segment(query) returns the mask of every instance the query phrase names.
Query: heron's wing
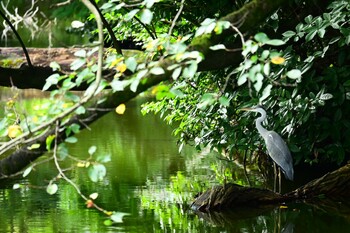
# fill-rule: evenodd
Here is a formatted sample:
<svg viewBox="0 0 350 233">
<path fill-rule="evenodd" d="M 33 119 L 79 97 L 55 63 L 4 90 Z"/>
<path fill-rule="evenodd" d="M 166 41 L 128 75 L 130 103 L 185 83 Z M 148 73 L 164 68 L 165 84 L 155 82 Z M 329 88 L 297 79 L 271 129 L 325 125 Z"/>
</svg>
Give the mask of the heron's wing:
<svg viewBox="0 0 350 233">
<path fill-rule="evenodd" d="M 292 180 L 293 180 L 294 173 L 293 166 L 293 162 L 290 151 L 289 150 L 286 144 L 282 138 L 276 132 L 272 131 L 268 131 L 265 135 L 263 135 L 266 145 L 268 151 L 270 156 L 273 160 L 283 171 L 287 179 Z"/>
</svg>

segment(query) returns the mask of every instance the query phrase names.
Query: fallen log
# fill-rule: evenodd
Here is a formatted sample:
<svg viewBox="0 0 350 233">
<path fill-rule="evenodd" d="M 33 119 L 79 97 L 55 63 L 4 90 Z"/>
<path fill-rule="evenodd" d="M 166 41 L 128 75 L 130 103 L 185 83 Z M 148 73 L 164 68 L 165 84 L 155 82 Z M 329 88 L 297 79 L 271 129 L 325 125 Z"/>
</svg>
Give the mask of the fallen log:
<svg viewBox="0 0 350 233">
<path fill-rule="evenodd" d="M 346 165 L 332 172 L 326 174 L 320 178 L 314 180 L 291 192 L 282 195 L 267 189 L 254 188 L 250 187 L 245 187 L 232 183 L 221 186 L 216 186 L 206 191 L 198 196 L 191 205 L 191 208 L 196 211 L 204 212 L 219 211 L 224 211 L 242 208 L 243 207 L 260 207 L 274 205 L 279 205 L 283 203 L 300 200 L 313 202 L 311 201 L 316 198 L 343 199 L 350 196 L 350 164 L 346 164 Z"/>
</svg>

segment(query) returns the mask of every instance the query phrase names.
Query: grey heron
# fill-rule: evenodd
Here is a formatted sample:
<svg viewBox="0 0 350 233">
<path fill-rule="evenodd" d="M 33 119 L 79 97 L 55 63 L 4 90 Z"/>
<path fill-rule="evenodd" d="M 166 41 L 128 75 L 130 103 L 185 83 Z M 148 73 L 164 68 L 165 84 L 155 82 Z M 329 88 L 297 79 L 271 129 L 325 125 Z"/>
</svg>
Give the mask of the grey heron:
<svg viewBox="0 0 350 233">
<path fill-rule="evenodd" d="M 263 138 L 265 142 L 268 153 L 271 158 L 274 162 L 274 168 L 277 164 L 279 172 L 279 192 L 281 192 L 281 180 L 280 169 L 283 172 L 286 179 L 293 181 L 294 177 L 293 160 L 289 149 L 285 142 L 281 137 L 281 136 L 274 131 L 269 131 L 260 124 L 266 119 L 266 112 L 263 107 L 259 105 L 251 108 L 246 108 L 240 109 L 244 111 L 249 111 L 256 112 L 262 115 L 256 119 L 255 124 L 256 122 L 256 127 L 259 133 Z M 276 191 L 276 169 L 274 169 L 275 175 L 274 191 Z"/>
</svg>

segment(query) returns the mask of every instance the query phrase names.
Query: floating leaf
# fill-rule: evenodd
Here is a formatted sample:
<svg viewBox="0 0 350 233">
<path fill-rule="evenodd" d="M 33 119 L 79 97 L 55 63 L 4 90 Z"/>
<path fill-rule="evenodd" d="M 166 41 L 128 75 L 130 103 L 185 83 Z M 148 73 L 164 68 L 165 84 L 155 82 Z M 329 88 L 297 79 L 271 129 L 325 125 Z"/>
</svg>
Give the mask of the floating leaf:
<svg viewBox="0 0 350 233">
<path fill-rule="evenodd" d="M 121 115 L 124 114 L 124 113 L 126 109 L 126 105 L 124 104 L 119 104 L 121 105 L 117 106 L 115 110 L 117 114 Z"/>
<path fill-rule="evenodd" d="M 89 155 L 91 156 L 96 152 L 97 148 L 96 146 L 91 146 L 88 151 Z"/>
<path fill-rule="evenodd" d="M 297 69 L 293 69 L 289 71 L 285 74 L 291 79 L 297 79 L 301 78 L 301 71 Z"/>
<path fill-rule="evenodd" d="M 25 177 L 29 175 L 29 174 L 32 170 L 32 166 L 29 167 L 24 170 L 24 171 L 22 176 Z"/>
<path fill-rule="evenodd" d="M 58 190 L 58 188 L 57 184 L 53 183 L 51 183 L 47 186 L 46 191 L 47 193 L 51 195 L 55 194 Z"/>
</svg>

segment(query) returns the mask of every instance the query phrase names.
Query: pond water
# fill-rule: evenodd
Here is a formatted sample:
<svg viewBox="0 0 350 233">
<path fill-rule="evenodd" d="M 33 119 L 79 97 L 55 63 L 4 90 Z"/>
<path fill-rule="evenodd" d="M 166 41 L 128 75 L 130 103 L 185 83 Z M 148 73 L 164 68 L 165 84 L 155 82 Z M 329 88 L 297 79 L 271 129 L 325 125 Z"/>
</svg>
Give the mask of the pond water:
<svg viewBox="0 0 350 233">
<path fill-rule="evenodd" d="M 328 232 L 350 232 L 350 204 L 345 202 L 332 203 L 333 209 L 326 208 L 317 203 L 307 205 L 302 203 L 295 203 L 284 206 L 260 210 L 241 209 L 224 214 L 196 214 L 188 207 L 197 189 L 215 184 L 215 174 L 211 166 L 218 161 L 216 154 L 206 151 L 198 152 L 187 146 L 180 154 L 174 139 L 171 135 L 172 129 L 159 119 L 158 116 L 148 115 L 144 117 L 140 114 L 140 104 L 144 100 L 138 99 L 127 104 L 127 110 L 124 115 L 118 115 L 114 112 L 110 113 L 91 126 L 91 130 L 84 130 L 78 136 L 79 142 L 69 146 L 69 153 L 81 159 L 89 158 L 88 148 L 93 145 L 97 146 L 96 156 L 110 154 L 112 160 L 106 164 L 108 174 L 103 182 L 94 183 L 89 180 L 86 168 L 77 168 L 66 173 L 79 187 L 86 196 L 96 192 L 100 195 L 95 201 L 99 206 L 109 211 L 127 213 L 120 222 L 109 226 L 103 225 L 108 216 L 92 208 L 87 208 L 85 201 L 79 196 L 73 187 L 61 179 L 56 182 L 59 188 L 57 194 L 49 195 L 45 189 L 50 180 L 59 174 L 52 162 L 44 163 L 35 168 L 27 177 L 8 181 L 1 181 L 0 190 L 0 232 L 140 232 Z M 67 168 L 77 163 L 62 162 L 62 167 Z M 13 184 L 20 183 L 22 188 L 13 190 Z M 45 156 L 41 160 L 49 157 Z"/>
</svg>

